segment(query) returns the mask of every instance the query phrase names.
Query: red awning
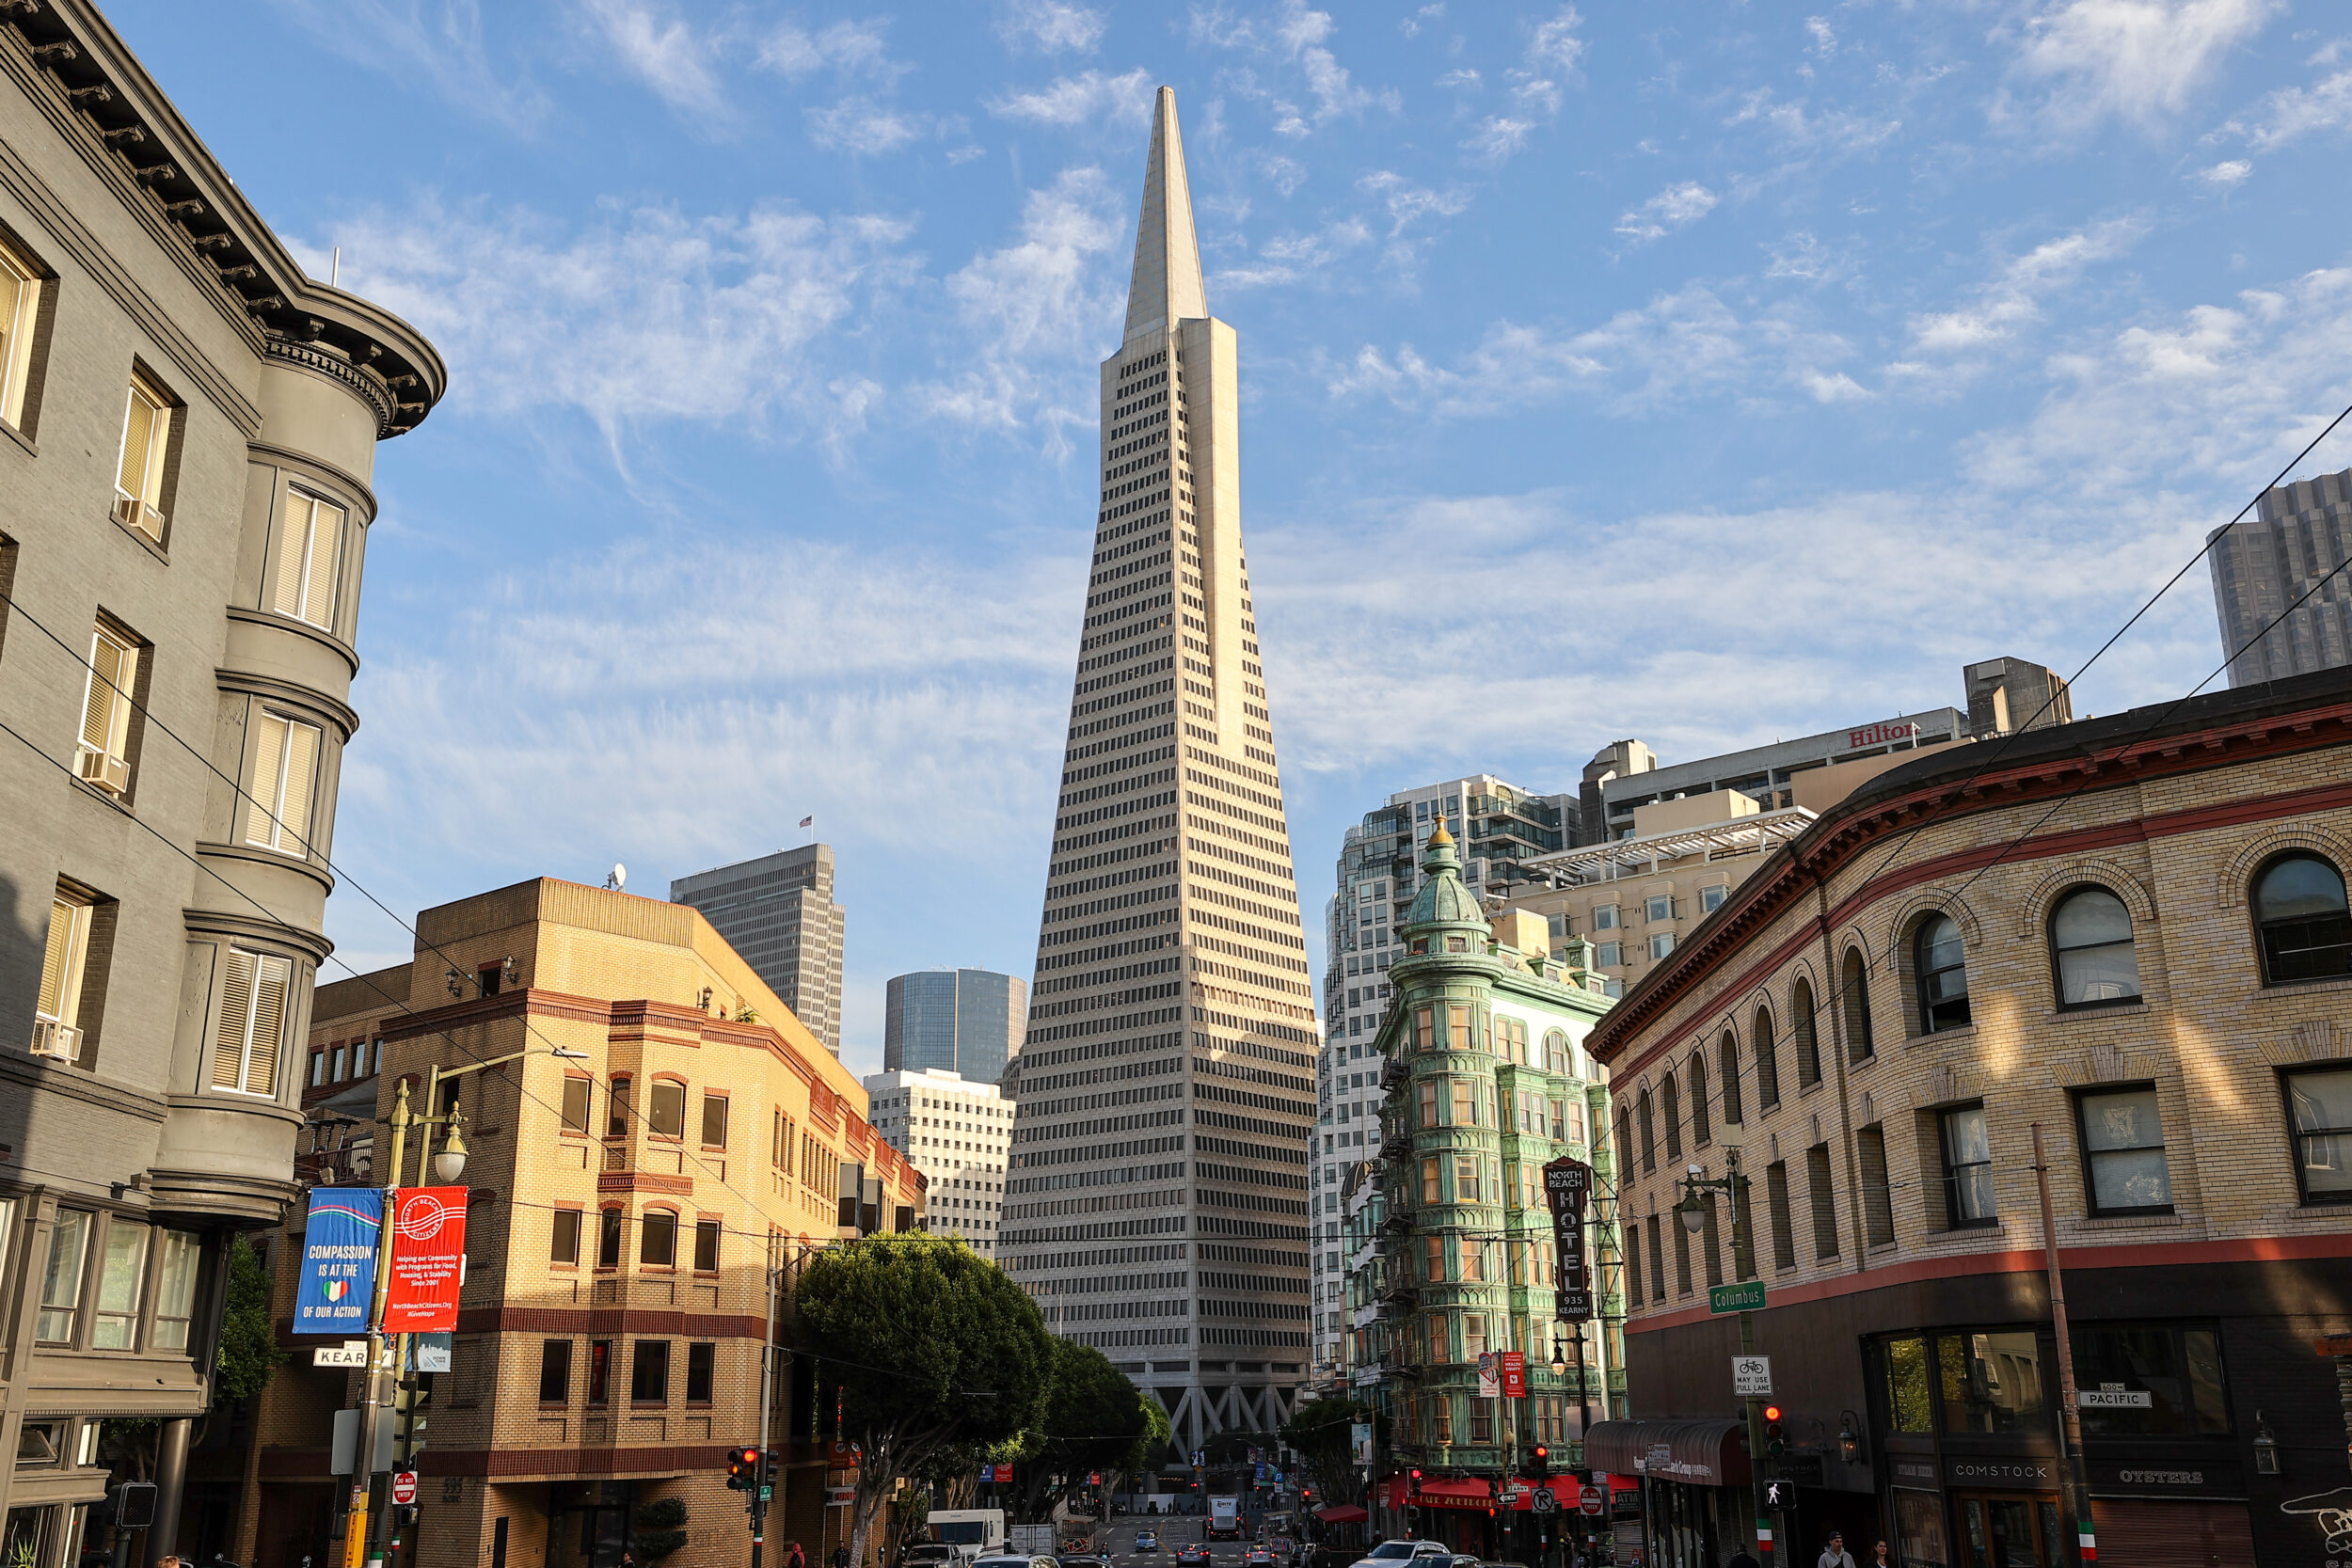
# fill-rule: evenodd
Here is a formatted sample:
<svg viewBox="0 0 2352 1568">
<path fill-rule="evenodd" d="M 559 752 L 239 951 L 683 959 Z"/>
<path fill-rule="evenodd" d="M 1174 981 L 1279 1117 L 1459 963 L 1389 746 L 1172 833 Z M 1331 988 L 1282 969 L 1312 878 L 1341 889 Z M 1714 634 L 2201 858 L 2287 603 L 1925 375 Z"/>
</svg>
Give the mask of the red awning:
<svg viewBox="0 0 2352 1568">
<path fill-rule="evenodd" d="M 1417 1494 L 1410 1493 L 1410 1478 L 1400 1476 L 1387 1479 L 1384 1499 L 1390 1507 L 1405 1507 L 1416 1497 L 1422 1506 L 1483 1510 L 1493 1506 L 1492 1489 L 1486 1481 L 1474 1478 L 1434 1478 L 1423 1480 Z"/>
<path fill-rule="evenodd" d="M 1368 1516 L 1365 1509 L 1356 1505 L 1334 1505 L 1314 1510 L 1314 1516 L 1320 1521 L 1330 1524 L 1365 1521 Z"/>
<path fill-rule="evenodd" d="M 1533 1512 L 1533 1496 L 1539 1487 L 1548 1485 L 1558 1500 L 1563 1512 L 1575 1512 L 1580 1508 L 1581 1482 L 1575 1474 L 1549 1476 L 1545 1481 L 1522 1481 L 1514 1483 L 1519 1488 L 1516 1500 L 1509 1506 L 1516 1511 Z"/>
</svg>

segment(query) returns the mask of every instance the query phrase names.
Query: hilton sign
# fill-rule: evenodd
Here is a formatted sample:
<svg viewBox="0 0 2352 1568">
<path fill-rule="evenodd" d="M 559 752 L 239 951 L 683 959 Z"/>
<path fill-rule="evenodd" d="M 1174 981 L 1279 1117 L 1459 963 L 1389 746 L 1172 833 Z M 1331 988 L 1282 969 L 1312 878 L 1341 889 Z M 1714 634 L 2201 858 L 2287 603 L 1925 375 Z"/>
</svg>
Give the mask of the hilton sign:
<svg viewBox="0 0 2352 1568">
<path fill-rule="evenodd" d="M 1884 721 L 1849 731 L 1848 751 L 1901 740 L 1917 738 L 1920 732 L 1918 724 L 1912 722 Z"/>
</svg>

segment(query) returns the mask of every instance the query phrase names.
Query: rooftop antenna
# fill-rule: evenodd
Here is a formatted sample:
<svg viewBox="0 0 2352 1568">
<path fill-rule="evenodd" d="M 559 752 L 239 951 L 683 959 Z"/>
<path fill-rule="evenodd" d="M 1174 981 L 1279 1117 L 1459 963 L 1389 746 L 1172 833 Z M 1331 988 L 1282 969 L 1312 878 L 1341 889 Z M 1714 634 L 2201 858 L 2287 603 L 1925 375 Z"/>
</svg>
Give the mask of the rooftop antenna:
<svg viewBox="0 0 2352 1568">
<path fill-rule="evenodd" d="M 339 286 L 340 264 L 341 248 L 337 246 L 332 249 L 330 264 L 330 287 Z"/>
<path fill-rule="evenodd" d="M 607 876 L 604 885 L 606 889 L 617 892 L 625 891 L 627 875 L 627 869 L 624 863 L 615 863 Z"/>
</svg>

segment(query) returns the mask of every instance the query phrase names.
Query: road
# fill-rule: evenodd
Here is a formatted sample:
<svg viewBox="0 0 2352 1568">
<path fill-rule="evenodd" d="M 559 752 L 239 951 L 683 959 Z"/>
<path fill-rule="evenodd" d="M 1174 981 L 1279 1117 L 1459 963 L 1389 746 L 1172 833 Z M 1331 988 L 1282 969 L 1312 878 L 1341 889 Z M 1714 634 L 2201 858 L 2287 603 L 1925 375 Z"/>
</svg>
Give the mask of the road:
<svg viewBox="0 0 2352 1568">
<path fill-rule="evenodd" d="M 1180 1546 L 1205 1542 L 1205 1516 L 1177 1515 L 1121 1515 L 1115 1518 L 1104 1536 L 1104 1549 L 1119 1568 L 1177 1568 L 1176 1556 Z M 1212 1568 L 1242 1568 L 1246 1553 L 1256 1544 L 1250 1539 L 1207 1542 L 1212 1550 Z M 1155 1552 L 1136 1552 L 1134 1540 L 1139 1529 L 1156 1531 L 1160 1548 Z"/>
</svg>

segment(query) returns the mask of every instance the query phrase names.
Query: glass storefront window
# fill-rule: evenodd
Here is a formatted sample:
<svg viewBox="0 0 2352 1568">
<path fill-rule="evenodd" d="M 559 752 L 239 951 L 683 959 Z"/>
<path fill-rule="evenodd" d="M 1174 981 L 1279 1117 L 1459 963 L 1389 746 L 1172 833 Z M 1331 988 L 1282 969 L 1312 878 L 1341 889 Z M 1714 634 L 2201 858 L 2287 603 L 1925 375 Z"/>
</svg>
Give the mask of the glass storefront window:
<svg viewBox="0 0 2352 1568">
<path fill-rule="evenodd" d="M 2045 1407 L 2036 1336 L 2029 1330 L 1939 1336 L 1936 1342 L 1941 1378 L 1945 1431 L 1958 1433 L 2003 1433 L 2042 1429 L 2045 1423 Z"/>
<path fill-rule="evenodd" d="M 1899 1488 L 1890 1492 L 1896 1518 L 1897 1561 L 1908 1568 L 1949 1568 L 1949 1550 L 1945 1527 L 1943 1501 L 1941 1494 Z"/>
<path fill-rule="evenodd" d="M 2074 1333 L 2081 1420 L 2086 1436 L 2219 1434 L 2231 1430 L 2217 1332 L 2213 1329 L 2099 1324 L 2076 1328 Z"/>
<path fill-rule="evenodd" d="M 1932 1429 L 1927 1342 L 1922 1337 L 1889 1341 L 1884 1345 L 1890 1431 L 1902 1433 L 1927 1433 Z"/>
</svg>

